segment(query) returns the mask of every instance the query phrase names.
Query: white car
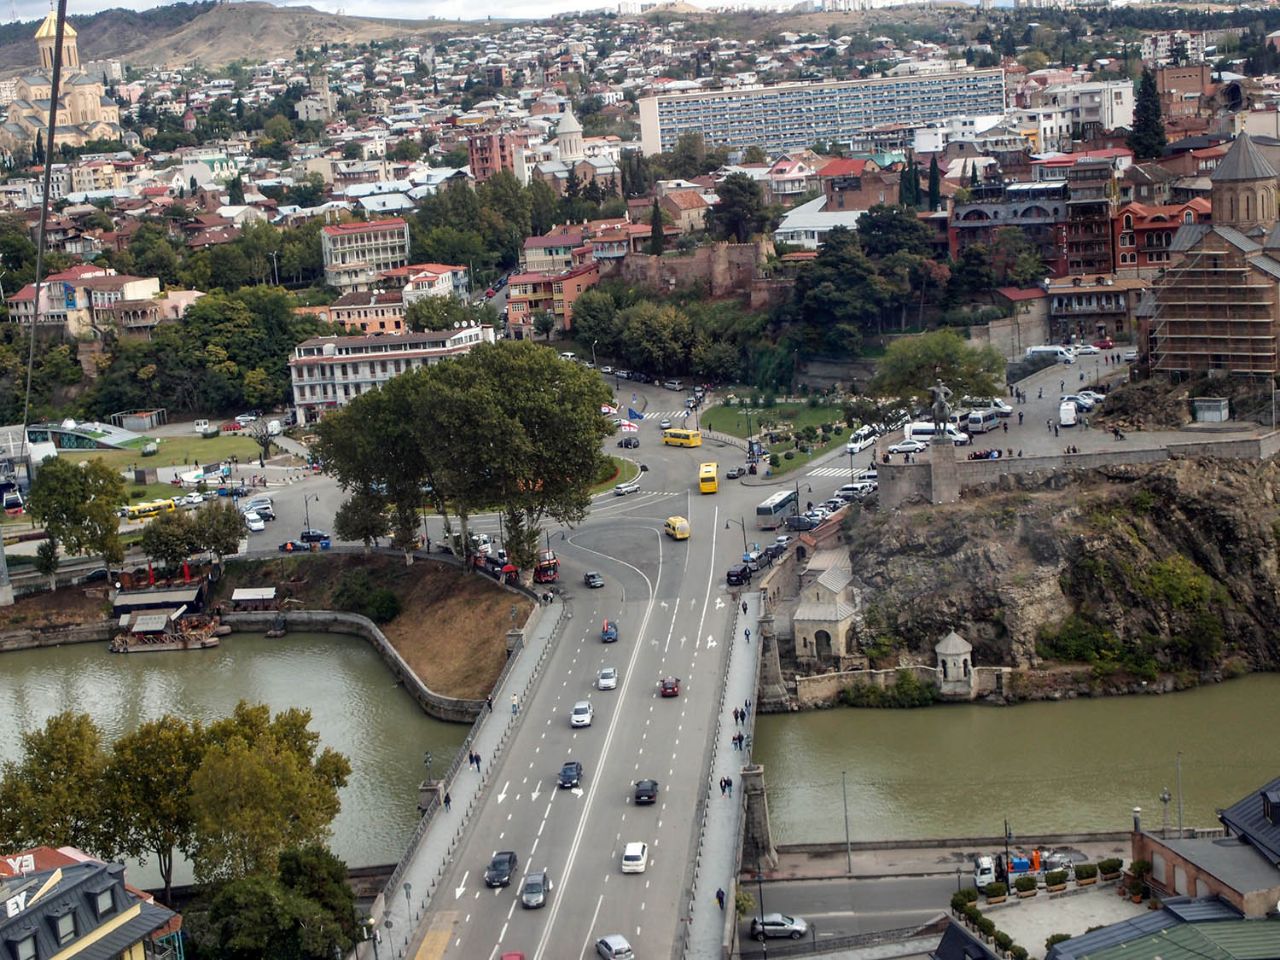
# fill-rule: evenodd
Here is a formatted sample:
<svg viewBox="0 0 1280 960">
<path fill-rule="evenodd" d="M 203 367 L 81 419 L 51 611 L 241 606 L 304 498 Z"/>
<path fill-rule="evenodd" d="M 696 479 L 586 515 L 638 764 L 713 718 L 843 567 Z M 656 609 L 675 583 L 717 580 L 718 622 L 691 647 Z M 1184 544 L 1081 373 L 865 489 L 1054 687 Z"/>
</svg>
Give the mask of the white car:
<svg viewBox="0 0 1280 960">
<path fill-rule="evenodd" d="M 1101 349 L 1091 344 L 1085 344 L 1074 347 L 1074 352 L 1077 356 L 1090 355 L 1096 355 L 1101 353 Z"/>
<path fill-rule="evenodd" d="M 672 424 L 671 420 L 668 418 L 662 418 L 659 423 L 660 429 L 666 430 L 671 428 Z"/>
<path fill-rule="evenodd" d="M 250 532 L 261 532 L 266 530 L 266 522 L 255 512 L 250 511 L 244 514 L 244 519 L 247 527 Z"/>
<path fill-rule="evenodd" d="M 794 536 L 783 534 L 785 535 L 779 535 L 775 537 L 775 545 L 786 548 L 794 539 Z"/>
<path fill-rule="evenodd" d="M 1000 398 L 993 398 L 989 404 L 989 408 L 995 410 L 999 417 L 1010 417 L 1014 412 L 1012 407 Z"/>
<path fill-rule="evenodd" d="M 182 498 L 181 503 L 188 506 L 197 506 L 203 503 L 205 498 L 204 494 L 198 492 L 194 492 Z"/>
<path fill-rule="evenodd" d="M 907 439 L 898 442 L 892 445 L 888 449 L 888 453 L 893 454 L 919 453 L 928 449 L 928 444 L 919 440 Z"/>
<path fill-rule="evenodd" d="M 254 414 L 240 414 L 235 417 L 235 421 L 242 426 L 246 426 L 254 422 L 259 418 Z"/>
<path fill-rule="evenodd" d="M 1122 355 L 1122 361 L 1131 363 L 1137 361 L 1138 357 L 1138 352 L 1135 350 L 1127 350 Z"/>
<path fill-rule="evenodd" d="M 589 701 L 579 701 L 574 704 L 571 713 L 570 721 L 571 727 L 586 727 L 591 725 L 593 718 L 593 710 Z"/>
<path fill-rule="evenodd" d="M 1091 390 L 1080 390 L 1077 395 L 1092 402 L 1095 406 L 1100 405 L 1104 402 L 1105 398 L 1103 395 Z"/>
<path fill-rule="evenodd" d="M 856 454 L 869 447 L 873 446 L 875 442 L 875 435 L 866 438 L 854 437 L 848 440 L 846 444 L 846 454 L 851 455 Z"/>
<path fill-rule="evenodd" d="M 600 372 L 603 374 L 611 374 L 614 372 L 612 367 L 609 365 L 605 365 L 600 367 Z"/>
<path fill-rule="evenodd" d="M 621 872 L 626 873 L 644 873 L 647 866 L 647 844 L 640 842 L 631 842 L 626 844 L 621 859 Z"/>
<path fill-rule="evenodd" d="M 601 690 L 611 690 L 616 688 L 618 680 L 618 671 L 616 667 L 607 666 L 601 668 L 598 673 L 597 680 L 597 688 Z"/>
<path fill-rule="evenodd" d="M 638 480 L 616 484 L 613 492 L 615 496 L 625 496 L 632 493 L 638 492 L 639 488 Z"/>
</svg>

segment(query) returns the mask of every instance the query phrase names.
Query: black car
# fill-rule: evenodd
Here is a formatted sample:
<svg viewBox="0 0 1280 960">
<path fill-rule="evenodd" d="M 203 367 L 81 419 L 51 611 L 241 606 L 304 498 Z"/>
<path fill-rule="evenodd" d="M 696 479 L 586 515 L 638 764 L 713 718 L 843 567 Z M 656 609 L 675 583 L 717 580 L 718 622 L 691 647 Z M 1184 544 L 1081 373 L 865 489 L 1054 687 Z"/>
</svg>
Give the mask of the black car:
<svg viewBox="0 0 1280 960">
<path fill-rule="evenodd" d="M 301 531 L 300 536 L 300 540 L 305 543 L 321 542 L 331 539 L 330 534 L 318 529 L 306 529 Z"/>
<path fill-rule="evenodd" d="M 736 466 L 727 470 L 726 477 L 728 479 L 737 479 L 748 474 L 745 467 L 740 466 Z"/>
<path fill-rule="evenodd" d="M 638 438 L 629 436 L 621 439 L 617 442 L 617 446 L 628 449 L 634 449 L 640 447 L 640 442 Z"/>
<path fill-rule="evenodd" d="M 635 782 L 634 802 L 638 805 L 645 804 L 652 804 L 656 802 L 659 784 L 656 780 L 650 779 L 642 779 Z"/>
<path fill-rule="evenodd" d="M 592 571 L 584 574 L 584 584 L 590 588 L 600 588 L 604 586 L 604 578 L 597 572 Z"/>
<path fill-rule="evenodd" d="M 790 516 L 786 518 L 784 524 L 786 529 L 793 531 L 808 531 L 819 525 L 816 521 L 809 517 L 801 515 L 799 516 Z"/>
<path fill-rule="evenodd" d="M 558 777 L 558 786 L 561 788 L 575 788 L 580 786 L 583 769 L 581 763 L 577 761 L 567 761 L 563 765 Z"/>
<path fill-rule="evenodd" d="M 300 552 L 309 552 L 310 548 L 308 544 L 300 541 L 286 541 L 278 545 L 278 551 L 283 553 Z"/>
<path fill-rule="evenodd" d="M 787 546 L 775 543 L 767 546 L 763 552 L 771 561 L 775 561 L 786 553 Z"/>
<path fill-rule="evenodd" d="M 509 885 L 516 868 L 518 860 L 516 852 L 511 851 L 500 851 L 495 854 L 485 872 L 484 880 L 487 887 L 504 887 Z"/>
</svg>

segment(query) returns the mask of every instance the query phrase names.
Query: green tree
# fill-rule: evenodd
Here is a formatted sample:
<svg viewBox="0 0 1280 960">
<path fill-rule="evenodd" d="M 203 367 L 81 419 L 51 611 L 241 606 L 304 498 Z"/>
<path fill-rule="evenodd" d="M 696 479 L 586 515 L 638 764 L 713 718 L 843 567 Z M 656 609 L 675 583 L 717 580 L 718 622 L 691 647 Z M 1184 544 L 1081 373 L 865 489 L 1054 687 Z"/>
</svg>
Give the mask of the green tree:
<svg viewBox="0 0 1280 960">
<path fill-rule="evenodd" d="M 556 317 L 551 311 L 540 311 L 534 315 L 533 322 L 534 333 L 542 336 L 549 342 L 556 325 Z"/>
<path fill-rule="evenodd" d="M 936 153 L 931 158 L 929 171 L 928 190 L 928 210 L 937 212 L 941 207 L 941 174 Z"/>
<path fill-rule="evenodd" d="M 1007 227 L 996 230 L 991 249 L 991 263 L 997 284 L 1011 284 L 1022 287 L 1036 283 L 1046 275 L 1046 269 L 1037 249 L 1028 241 L 1024 233 L 1016 228 Z"/>
<path fill-rule="evenodd" d="M 865 332 L 881 323 L 886 296 L 886 290 L 874 266 L 860 247 L 857 235 L 842 226 L 829 232 L 816 258 L 801 268 L 797 275 L 790 302 L 781 312 L 781 319 L 792 327 L 797 343 L 805 352 L 840 356 L 857 355 Z"/>
<path fill-rule="evenodd" d="M 266 136 L 275 141 L 287 141 L 294 138 L 294 127 L 288 118 L 282 114 L 276 114 L 267 121 L 264 127 L 264 132 Z"/>
<path fill-rule="evenodd" d="M 351 768 L 345 757 L 328 748 L 318 752 L 319 736 L 309 729 L 310 711 L 289 709 L 272 716 L 267 706 L 240 702 L 232 715 L 208 726 L 206 747 L 200 765 L 190 780 L 191 802 L 197 828 L 192 853 L 197 882 L 222 881 L 275 872 L 280 855 L 286 850 L 324 841 L 339 807 L 338 790 L 346 784 Z"/>
<path fill-rule="evenodd" d="M 200 764 L 204 746 L 202 725 L 171 715 L 145 723 L 115 741 L 104 774 L 105 797 L 111 819 L 119 835 L 116 853 L 136 858 L 145 865 L 147 856 L 155 855 L 164 888 L 164 901 L 170 903 L 174 850 L 189 853 L 194 844 L 195 824 L 189 797 L 190 780 Z"/>
<path fill-rule="evenodd" d="M 142 532 L 139 544 L 145 555 L 165 569 L 173 569 L 189 558 L 197 549 L 196 536 L 192 521 L 183 510 L 161 514 L 147 523 Z"/>
<path fill-rule="evenodd" d="M 576 338 L 585 343 L 599 342 L 603 355 L 614 356 L 618 354 L 618 341 L 615 323 L 617 315 L 617 304 L 608 292 L 597 288 L 592 288 L 583 292 L 574 303 L 573 324 Z"/>
<path fill-rule="evenodd" d="M 650 227 L 651 233 L 648 251 L 651 255 L 661 256 L 665 249 L 665 225 L 658 201 L 656 197 L 651 204 Z"/>
<path fill-rule="evenodd" d="M 1133 118 L 1133 127 L 1127 139 L 1127 145 L 1133 152 L 1136 160 L 1160 159 L 1167 144 L 1167 139 L 1161 112 L 1160 101 L 1154 74 L 1145 67 L 1137 86 Z"/>
<path fill-rule="evenodd" d="M 48 578 L 49 590 L 52 591 L 56 589 L 56 575 L 60 565 L 59 545 L 57 540 L 51 537 L 47 537 L 38 545 L 35 556 L 34 566 L 37 573 Z"/>
<path fill-rule="evenodd" d="M 991 264 L 991 252 L 987 245 L 980 243 L 973 243 L 963 249 L 959 260 L 953 264 L 947 296 L 955 298 L 972 297 L 989 293 L 997 286 L 996 276 Z"/>
<path fill-rule="evenodd" d="M 708 216 L 711 222 L 709 230 L 720 239 L 735 240 L 739 243 L 745 243 L 764 227 L 763 199 L 760 185 L 744 173 L 732 173 L 715 187 L 720 201 L 709 211 Z"/>
<path fill-rule="evenodd" d="M 768 162 L 768 158 L 763 148 L 755 144 L 747 146 L 743 154 L 741 163 L 746 164 L 759 164 Z"/>
<path fill-rule="evenodd" d="M 422 152 L 421 146 L 411 138 L 404 138 L 397 142 L 390 152 L 390 159 L 400 162 L 414 162 L 420 159 Z"/>
<path fill-rule="evenodd" d="M 82 465 L 59 457 L 46 460 L 40 467 L 32 484 L 26 510 L 66 552 L 73 555 L 114 555 L 118 550 L 119 509 L 125 502 L 124 482 L 122 477 L 96 458 Z"/>
<path fill-rule="evenodd" d="M 900 338 L 890 343 L 872 382 L 872 390 L 880 396 L 915 396 L 923 399 L 936 379 L 941 379 L 959 397 L 964 395 L 987 396 L 998 395 L 1005 364 L 999 353 L 990 347 L 972 347 L 954 330 L 937 330 L 915 337 Z"/>
<path fill-rule="evenodd" d="M 327 849 L 318 845 L 310 845 L 300 849 L 287 851 L 280 857 L 279 880 L 285 887 L 298 893 L 322 907 L 348 940 L 347 946 L 356 938 L 357 932 L 355 892 L 347 881 L 347 865 Z"/>
<path fill-rule="evenodd" d="M 904 205 L 877 204 L 868 209 L 857 221 L 857 235 L 863 251 L 875 261 L 897 252 L 903 252 L 923 257 L 931 252 L 931 239 L 929 230 L 917 217 L 914 209 Z"/>
<path fill-rule="evenodd" d="M 241 176 L 238 175 L 228 183 L 228 205 L 239 205 L 245 204 L 245 195 L 243 181 Z"/>
<path fill-rule="evenodd" d="M 405 318 L 407 326 L 413 331 L 440 331 L 453 328 L 457 323 L 470 324 L 476 323 L 476 313 L 466 304 L 454 296 L 425 296 L 414 301 L 406 310 Z"/>
<path fill-rule="evenodd" d="M 379 539 L 388 536 L 391 525 L 387 513 L 387 498 L 372 490 L 357 490 L 343 502 L 336 513 L 334 520 L 334 531 L 341 540 L 363 542 L 366 554 L 370 552 Z"/>
<path fill-rule="evenodd" d="M 220 501 L 206 505 L 195 512 L 192 518 L 192 536 L 196 549 L 212 553 L 220 563 L 223 557 L 237 553 L 246 528 L 243 516 L 233 503 Z"/>
<path fill-rule="evenodd" d="M 6 849 L 14 850 L 37 845 L 72 846 L 105 856 L 112 855 L 117 845 L 111 834 L 115 826 L 105 814 L 103 778 L 107 760 L 100 730 L 88 715 L 66 711 L 49 718 L 42 729 L 22 733 L 20 759 L 0 765 L 0 839 Z"/>
</svg>

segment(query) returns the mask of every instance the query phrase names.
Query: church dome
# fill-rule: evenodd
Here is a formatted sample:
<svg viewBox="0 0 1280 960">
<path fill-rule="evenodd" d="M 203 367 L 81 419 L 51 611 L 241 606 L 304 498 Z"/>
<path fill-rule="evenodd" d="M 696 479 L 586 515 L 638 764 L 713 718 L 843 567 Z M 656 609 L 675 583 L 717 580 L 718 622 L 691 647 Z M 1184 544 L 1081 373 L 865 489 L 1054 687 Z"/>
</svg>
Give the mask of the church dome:
<svg viewBox="0 0 1280 960">
<path fill-rule="evenodd" d="M 581 133 L 583 128 L 573 113 L 571 107 L 567 107 L 559 121 L 556 130 L 557 136 L 562 136 L 569 133 Z"/>
<path fill-rule="evenodd" d="M 38 40 L 47 39 L 51 40 L 56 39 L 57 16 L 55 11 L 50 11 L 35 34 L 34 39 Z M 68 21 L 64 26 L 64 38 L 73 38 L 77 36 L 77 32 Z"/>
</svg>

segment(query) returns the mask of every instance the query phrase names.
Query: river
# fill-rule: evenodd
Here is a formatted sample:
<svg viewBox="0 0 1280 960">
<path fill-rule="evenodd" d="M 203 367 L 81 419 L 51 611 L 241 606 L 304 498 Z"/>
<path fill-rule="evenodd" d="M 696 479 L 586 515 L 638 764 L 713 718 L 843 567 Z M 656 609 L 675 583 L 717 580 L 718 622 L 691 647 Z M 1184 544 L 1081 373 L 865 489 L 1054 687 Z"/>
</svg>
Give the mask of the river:
<svg viewBox="0 0 1280 960">
<path fill-rule="evenodd" d="M 1183 825 L 1216 826 L 1215 810 L 1229 805 L 1277 775 L 1280 765 L 1280 741 L 1273 734 L 1280 711 L 1280 674 L 1260 674 L 1175 694 L 1027 703 L 1009 707 L 951 704 L 916 710 L 835 709 L 757 718 L 755 759 L 764 766 L 773 838 L 776 843 L 844 841 L 841 772 L 846 773 L 851 840 L 913 839 L 1001 834 L 1006 815 L 1013 834 L 1130 829 L 1132 807 L 1141 806 L 1146 827 L 1160 828 L 1162 787 L 1176 794 L 1176 754 L 1182 752 Z M 1177 799 L 1169 804 L 1170 825 L 1177 824 Z"/>
<path fill-rule="evenodd" d="M 308 708 L 322 744 L 345 754 L 353 768 L 348 784 L 340 793 L 342 808 L 333 825 L 332 849 L 352 867 L 397 862 L 416 823 L 417 786 L 425 774 L 424 755 L 431 750 L 435 774 L 443 773 L 463 743 L 468 727 L 429 718 L 394 680 L 372 648 L 361 639 L 344 635 L 292 633 L 278 640 L 244 633 L 226 637 L 216 650 L 111 656 L 103 644 L 85 644 L 7 653 L 0 656 L 0 699 L 7 707 L 0 715 L 0 761 L 20 757 L 19 733 L 41 727 L 47 718 L 66 708 L 89 713 L 109 740 L 167 712 L 207 722 L 229 714 L 240 699 L 269 704 L 273 712 L 292 707 Z M 146 887 L 159 883 L 151 861 L 144 867 L 130 866 L 130 881 Z M 183 861 L 175 865 L 175 883 L 189 882 L 190 868 Z"/>
</svg>

